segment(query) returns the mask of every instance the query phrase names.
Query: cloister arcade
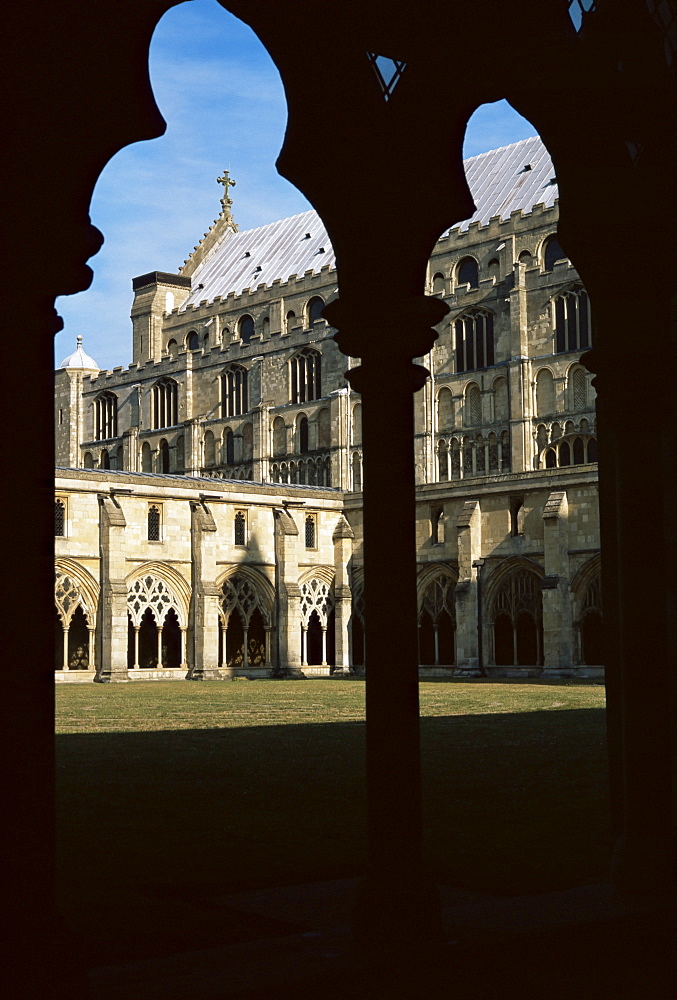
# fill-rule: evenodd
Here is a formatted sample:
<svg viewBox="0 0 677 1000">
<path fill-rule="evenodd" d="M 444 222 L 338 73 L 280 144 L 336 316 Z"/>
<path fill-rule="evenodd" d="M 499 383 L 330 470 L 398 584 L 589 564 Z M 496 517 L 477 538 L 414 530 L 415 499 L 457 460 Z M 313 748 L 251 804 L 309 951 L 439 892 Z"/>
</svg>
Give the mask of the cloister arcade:
<svg viewBox="0 0 677 1000">
<path fill-rule="evenodd" d="M 91 669 L 95 661 L 95 635 L 97 620 L 97 610 L 100 589 L 98 584 L 82 566 L 70 559 L 58 559 L 55 570 L 55 668 L 62 671 Z"/>
<path fill-rule="evenodd" d="M 189 603 L 189 587 L 179 576 L 168 568 L 152 566 L 137 572 L 129 582 L 127 599 L 128 617 L 128 668 L 133 670 L 144 669 L 187 669 L 186 650 L 186 638 Z"/>
<path fill-rule="evenodd" d="M 275 624 L 274 620 L 275 592 L 269 581 L 261 574 L 247 567 L 239 567 L 234 571 L 230 571 L 221 583 L 219 603 L 219 646 L 218 661 L 219 667 L 246 670 L 251 667 L 267 668 L 272 668 L 272 641 Z"/>
<path fill-rule="evenodd" d="M 300 584 L 301 594 L 300 600 L 301 618 L 301 666 L 320 665 L 333 665 L 335 656 L 335 623 L 333 581 L 333 572 L 327 568 L 319 567 L 311 571 Z"/>
</svg>

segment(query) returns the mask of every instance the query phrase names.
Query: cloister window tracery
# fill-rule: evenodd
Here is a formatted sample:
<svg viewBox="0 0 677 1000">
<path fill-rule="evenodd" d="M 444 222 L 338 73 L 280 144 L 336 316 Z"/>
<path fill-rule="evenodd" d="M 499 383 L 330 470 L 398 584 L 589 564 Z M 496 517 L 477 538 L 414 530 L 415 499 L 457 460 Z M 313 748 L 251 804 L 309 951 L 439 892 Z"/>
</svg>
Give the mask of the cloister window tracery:
<svg viewBox="0 0 677 1000">
<path fill-rule="evenodd" d="M 493 628 L 494 664 L 499 665 L 542 665 L 542 602 L 540 580 L 535 572 L 525 568 L 516 570 L 508 575 L 494 596 L 491 613 Z"/>
<path fill-rule="evenodd" d="M 272 623 L 268 604 L 254 583 L 243 574 L 237 573 L 225 580 L 222 586 L 222 594 L 219 605 L 220 642 L 219 663 L 232 668 L 245 668 L 270 665 L 270 654 Z"/>
<path fill-rule="evenodd" d="M 456 659 L 455 646 L 456 617 L 455 612 L 455 582 L 450 575 L 444 572 L 438 572 L 428 584 L 421 599 L 418 616 L 419 638 L 419 663 L 427 666 L 453 665 Z"/>
</svg>

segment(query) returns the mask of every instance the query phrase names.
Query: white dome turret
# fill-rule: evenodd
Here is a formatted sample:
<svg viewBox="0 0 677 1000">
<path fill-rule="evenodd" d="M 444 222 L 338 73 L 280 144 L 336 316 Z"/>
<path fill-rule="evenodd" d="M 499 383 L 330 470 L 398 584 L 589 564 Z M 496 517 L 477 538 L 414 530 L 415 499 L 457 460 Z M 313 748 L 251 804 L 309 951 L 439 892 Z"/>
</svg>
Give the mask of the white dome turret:
<svg viewBox="0 0 677 1000">
<path fill-rule="evenodd" d="M 90 356 L 86 354 L 82 347 L 82 336 L 78 335 L 76 339 L 77 343 L 75 352 L 63 360 L 59 368 L 82 369 L 99 371 L 100 369 L 97 363 Z"/>
</svg>

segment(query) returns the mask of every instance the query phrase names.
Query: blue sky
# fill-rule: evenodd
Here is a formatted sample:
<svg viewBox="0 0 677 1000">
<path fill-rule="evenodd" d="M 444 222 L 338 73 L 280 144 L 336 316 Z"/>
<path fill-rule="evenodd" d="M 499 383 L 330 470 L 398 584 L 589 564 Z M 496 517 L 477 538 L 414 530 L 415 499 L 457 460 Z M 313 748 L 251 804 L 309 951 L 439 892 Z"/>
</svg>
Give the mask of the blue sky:
<svg viewBox="0 0 677 1000">
<path fill-rule="evenodd" d="M 155 270 L 176 272 L 217 216 L 222 188 L 215 180 L 227 168 L 237 183 L 231 193 L 234 217 L 242 231 L 304 211 L 310 206 L 301 193 L 275 171 L 274 163 L 282 144 L 286 119 L 286 105 L 278 72 L 254 32 L 212 0 L 193 0 L 168 10 L 156 29 L 150 52 L 150 74 L 156 101 L 168 125 L 163 137 L 125 147 L 108 163 L 96 186 L 90 210 L 92 221 L 104 234 L 105 245 L 89 263 L 95 273 L 88 291 L 57 299 L 57 310 L 64 319 L 64 330 L 56 337 L 55 364 L 74 351 L 76 336 L 82 334 L 86 351 L 105 369 L 131 361 L 131 277 Z M 467 157 L 534 135 L 536 129 L 503 101 L 480 108 L 469 122 L 464 149 Z"/>
</svg>

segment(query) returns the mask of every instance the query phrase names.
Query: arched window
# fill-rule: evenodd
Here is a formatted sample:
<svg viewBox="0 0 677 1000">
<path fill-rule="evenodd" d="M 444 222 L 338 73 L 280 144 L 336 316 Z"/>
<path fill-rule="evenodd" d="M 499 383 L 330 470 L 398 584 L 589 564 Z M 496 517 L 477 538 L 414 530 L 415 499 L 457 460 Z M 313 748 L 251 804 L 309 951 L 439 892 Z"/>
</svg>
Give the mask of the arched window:
<svg viewBox="0 0 677 1000">
<path fill-rule="evenodd" d="M 110 458 L 109 453 L 107 449 L 103 449 L 101 453 L 99 463 L 99 467 L 106 470 L 110 469 Z"/>
<path fill-rule="evenodd" d="M 159 444 L 159 461 L 160 467 L 159 471 L 162 473 L 169 473 L 170 469 L 170 455 L 169 446 L 167 440 L 163 438 Z"/>
<path fill-rule="evenodd" d="M 418 615 L 419 637 L 419 662 L 423 665 L 435 666 L 442 665 L 454 665 L 455 658 L 455 584 L 450 576 L 440 573 L 428 584 L 421 600 Z M 441 507 L 438 514 L 438 534 L 440 531 L 439 525 L 443 518 Z"/>
<path fill-rule="evenodd" d="M 538 371 L 536 379 L 536 410 L 538 416 L 545 416 L 553 413 L 556 409 L 554 383 L 552 372 L 548 368 L 543 368 Z"/>
<path fill-rule="evenodd" d="M 161 521 L 161 508 L 157 505 L 151 505 L 148 510 L 147 521 L 147 537 L 149 541 L 160 541 Z"/>
<path fill-rule="evenodd" d="M 440 440 L 438 444 L 438 479 L 440 482 L 444 482 L 448 481 L 449 477 L 448 452 L 446 441 Z"/>
<path fill-rule="evenodd" d="M 294 311 L 288 311 L 286 315 L 286 333 L 290 334 L 295 325 L 296 315 Z"/>
<path fill-rule="evenodd" d="M 545 460 L 545 464 L 546 468 L 557 468 L 557 457 L 554 449 L 550 448 L 546 451 Z"/>
<path fill-rule="evenodd" d="M 178 385 L 173 379 L 165 378 L 156 383 L 153 388 L 153 428 L 158 429 L 173 426 L 178 423 Z"/>
<path fill-rule="evenodd" d="M 500 261 L 496 258 L 492 258 L 487 265 L 487 269 L 489 276 L 495 278 L 497 281 L 500 277 Z"/>
<path fill-rule="evenodd" d="M 451 390 L 446 387 L 442 387 L 439 392 L 438 397 L 438 427 L 439 431 L 452 429 L 454 425 L 453 404 L 453 399 Z"/>
<path fill-rule="evenodd" d="M 598 461 L 597 447 L 597 443 L 596 438 L 592 437 L 587 441 L 587 460 L 590 464 Z"/>
<path fill-rule="evenodd" d="M 234 523 L 234 544 L 242 546 L 246 545 L 246 516 L 244 512 L 239 511 L 235 514 Z"/>
<path fill-rule="evenodd" d="M 578 368 L 573 372 L 572 379 L 572 408 L 575 412 L 587 409 L 587 380 L 585 370 Z"/>
<path fill-rule="evenodd" d="M 555 353 L 587 349 L 592 342 L 592 331 L 590 305 L 588 296 L 583 286 L 577 286 L 558 296 L 553 303 L 553 322 L 555 333 Z"/>
<path fill-rule="evenodd" d="M 209 467 L 214 466 L 216 463 L 215 442 L 214 433 L 210 430 L 206 430 L 204 437 L 204 466 Z"/>
<path fill-rule="evenodd" d="M 232 430 L 228 429 L 225 435 L 225 456 L 226 464 L 231 465 L 235 464 L 234 449 L 234 435 Z"/>
<path fill-rule="evenodd" d="M 199 350 L 200 346 L 199 337 L 196 331 L 190 331 L 187 336 L 186 341 L 186 346 L 189 351 L 194 351 Z"/>
<path fill-rule="evenodd" d="M 352 457 L 352 476 L 353 484 L 352 482 L 353 491 L 358 492 L 362 491 L 362 465 L 361 456 L 358 451 L 354 451 Z"/>
<path fill-rule="evenodd" d="M 352 428 L 353 444 L 359 444 L 362 442 L 362 403 L 356 403 L 352 412 Z"/>
<path fill-rule="evenodd" d="M 494 406 L 494 422 L 504 422 L 508 420 L 509 416 L 508 385 L 506 377 L 499 377 L 493 382 Z"/>
<path fill-rule="evenodd" d="M 301 454 L 307 453 L 309 449 L 308 438 L 308 421 L 307 417 L 303 416 L 298 420 L 298 449 Z"/>
<path fill-rule="evenodd" d="M 230 417 L 246 413 L 248 409 L 248 374 L 247 369 L 240 365 L 231 365 L 221 376 L 222 417 Z"/>
<path fill-rule="evenodd" d="M 253 318 L 247 314 L 242 316 L 238 322 L 238 332 L 240 340 L 245 344 L 248 344 L 255 332 L 255 326 Z"/>
<path fill-rule="evenodd" d="M 484 368 L 494 364 L 494 339 L 493 314 L 483 310 L 475 310 L 457 319 L 454 324 L 455 336 L 456 371 L 461 372 Z"/>
<path fill-rule="evenodd" d="M 185 449 L 184 436 L 182 434 L 177 438 L 175 447 L 176 467 L 177 471 L 183 471 L 185 467 Z"/>
<path fill-rule="evenodd" d="M 116 462 L 115 467 L 119 470 L 123 470 L 124 460 L 124 453 L 122 443 L 116 450 Z"/>
<path fill-rule="evenodd" d="M 314 514 L 308 514 L 305 518 L 305 548 L 315 548 L 316 542 L 316 519 Z"/>
<path fill-rule="evenodd" d="M 582 438 L 576 437 L 573 442 L 572 451 L 574 465 L 585 464 L 584 444 Z"/>
<path fill-rule="evenodd" d="M 567 441 L 561 441 L 559 448 L 559 466 L 563 467 L 571 465 L 571 452 L 569 444 Z"/>
<path fill-rule="evenodd" d="M 209 331 L 204 332 L 203 341 L 203 347 L 206 351 L 209 345 L 210 339 Z"/>
<path fill-rule="evenodd" d="M 178 355 L 178 345 L 176 339 L 170 339 L 167 345 L 167 350 L 168 354 L 171 358 L 176 359 Z"/>
<path fill-rule="evenodd" d="M 55 537 L 65 537 L 66 513 L 66 506 L 64 501 L 57 498 L 55 501 Z"/>
<path fill-rule="evenodd" d="M 554 264 L 558 261 L 567 259 L 567 255 L 563 250 L 556 236 L 553 235 L 546 240 L 543 249 L 543 253 L 544 271 L 552 271 Z"/>
<path fill-rule="evenodd" d="M 273 456 L 280 456 L 286 455 L 287 450 L 286 441 L 286 428 L 283 418 L 278 416 L 273 420 Z"/>
<path fill-rule="evenodd" d="M 525 249 L 526 250 L 521 251 L 517 259 L 527 267 L 532 265 L 532 255 L 530 251 Z"/>
<path fill-rule="evenodd" d="M 306 308 L 307 326 L 310 327 L 316 322 L 322 320 L 322 315 L 321 314 L 325 304 L 323 299 L 318 296 L 314 296 L 309 301 Z"/>
<path fill-rule="evenodd" d="M 253 456 L 253 425 L 250 423 L 246 423 L 242 429 L 242 450 L 243 448 L 242 460 L 246 462 L 251 461 Z"/>
<path fill-rule="evenodd" d="M 445 281 L 443 273 L 438 272 L 433 276 L 432 283 L 432 290 L 433 294 L 444 294 L 445 290 Z"/>
<path fill-rule="evenodd" d="M 325 407 L 320 410 L 317 417 L 318 433 L 318 446 L 321 448 L 329 448 L 331 445 L 331 430 L 330 413 L 329 409 Z M 354 418 L 354 410 L 353 415 Z"/>
<path fill-rule="evenodd" d="M 262 335 L 263 339 L 268 339 L 270 330 L 270 320 L 268 316 L 265 316 L 262 321 Z"/>
<path fill-rule="evenodd" d="M 93 469 L 93 457 L 91 452 L 86 452 L 83 460 L 85 469 Z"/>
<path fill-rule="evenodd" d="M 478 288 L 479 284 L 479 272 L 477 260 L 474 257 L 468 256 L 461 260 L 457 266 L 456 279 L 456 285 L 468 284 L 472 288 Z"/>
<path fill-rule="evenodd" d="M 467 387 L 465 397 L 465 422 L 466 426 L 479 426 L 482 422 L 482 403 L 480 389 L 474 382 Z"/>
<path fill-rule="evenodd" d="M 141 453 L 141 470 L 145 473 L 152 473 L 152 454 L 151 447 L 148 441 L 145 441 L 142 446 Z"/>
<path fill-rule="evenodd" d="M 321 356 L 318 351 L 308 348 L 301 351 L 292 358 L 290 363 L 291 369 L 291 403 L 303 403 L 321 398 Z"/>
<path fill-rule="evenodd" d="M 95 419 L 96 423 L 95 432 L 95 440 L 106 440 L 117 436 L 117 398 L 115 394 L 111 392 L 104 392 L 95 399 Z"/>
</svg>

